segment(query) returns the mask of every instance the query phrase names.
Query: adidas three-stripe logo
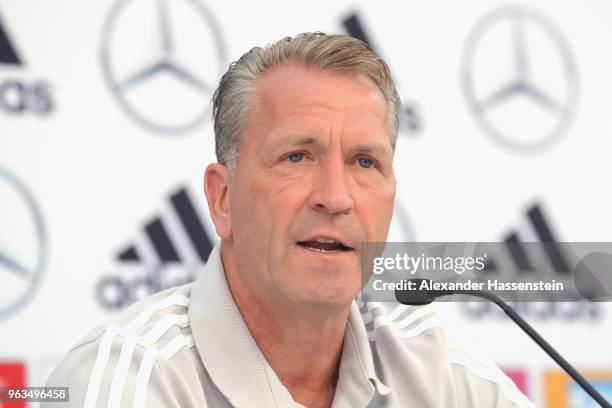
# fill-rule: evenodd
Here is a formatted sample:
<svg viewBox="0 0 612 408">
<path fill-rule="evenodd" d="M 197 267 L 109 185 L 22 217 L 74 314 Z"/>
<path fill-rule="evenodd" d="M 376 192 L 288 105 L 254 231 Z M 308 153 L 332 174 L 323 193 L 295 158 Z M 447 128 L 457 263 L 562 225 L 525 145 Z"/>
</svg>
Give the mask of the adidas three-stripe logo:
<svg viewBox="0 0 612 408">
<path fill-rule="evenodd" d="M 206 263 L 214 245 L 204 227 L 203 216 L 199 213 L 198 206 L 194 205 L 186 188 L 180 188 L 170 196 L 168 209 L 161 215 L 155 216 L 143 226 L 142 236 L 122 249 L 117 256 L 120 265 L 118 271 L 100 276 L 96 286 L 96 294 L 98 301 L 103 308 L 114 310 L 121 309 L 147 295 L 155 293 L 170 287 L 183 285 L 195 279 L 202 265 Z"/>
<path fill-rule="evenodd" d="M 560 274 L 566 274 L 570 272 L 569 263 L 557 244 L 553 245 L 558 242 L 551 229 L 539 204 L 535 204 L 528 209 L 526 213 L 528 221 L 539 239 L 543 243 L 551 243 L 551 245 L 545 245 L 542 247 L 546 252 L 547 257 L 556 272 Z M 511 259 L 516 269 L 522 272 L 530 272 L 535 270 L 530 261 L 522 245 L 522 241 L 519 233 L 515 231 L 510 231 L 504 238 L 505 244 Z M 486 269 L 489 273 L 497 270 L 494 260 L 490 260 L 487 264 Z"/>
<path fill-rule="evenodd" d="M 141 252 L 151 252 L 144 250 L 145 245 L 133 244 L 123 249 L 116 258 L 121 261 L 141 261 L 152 263 L 182 262 L 190 258 L 202 262 L 206 262 L 214 245 L 205 230 L 203 223 L 185 188 L 181 188 L 171 196 L 170 201 L 173 211 L 166 214 L 166 217 L 157 216 L 144 226 L 144 231 L 156 257 L 149 256 L 145 258 Z M 183 244 L 177 247 L 176 242 Z M 169 223 L 172 228 L 167 228 Z"/>
<path fill-rule="evenodd" d="M 94 364 L 90 376 L 85 397 L 84 408 L 95 407 L 99 399 L 104 378 L 113 378 L 107 396 L 107 407 L 121 407 L 121 402 L 126 391 L 125 386 L 130 370 L 137 367 L 135 386 L 133 390 L 133 407 L 146 407 L 147 391 L 153 368 L 158 358 L 170 359 L 177 354 L 181 349 L 194 347 L 194 339 L 190 333 L 187 309 L 189 302 L 189 297 L 182 293 L 176 293 L 145 307 L 128 322 L 121 325 L 111 324 L 107 325 L 100 339 Z M 111 352 L 114 344 L 117 340 L 121 347 L 117 362 L 113 369 L 110 362 L 114 357 Z M 168 341 L 162 342 L 163 338 L 174 325 L 182 329 L 180 334 L 176 335 Z M 172 307 L 178 308 L 176 313 L 166 314 L 155 322 L 155 314 Z M 138 346 L 143 349 L 142 357 L 138 358 L 135 352 Z M 150 321 L 154 323 L 147 325 Z"/>
</svg>

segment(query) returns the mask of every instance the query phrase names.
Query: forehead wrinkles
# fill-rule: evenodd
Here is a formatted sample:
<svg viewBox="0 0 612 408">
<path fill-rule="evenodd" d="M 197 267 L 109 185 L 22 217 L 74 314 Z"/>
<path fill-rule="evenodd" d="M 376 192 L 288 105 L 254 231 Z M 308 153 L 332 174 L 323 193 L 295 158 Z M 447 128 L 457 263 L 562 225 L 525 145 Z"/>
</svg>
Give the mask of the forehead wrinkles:
<svg viewBox="0 0 612 408">
<path fill-rule="evenodd" d="M 339 148 L 342 150 L 344 146 L 344 137 L 347 114 L 344 110 L 340 109 L 326 108 L 318 106 L 312 108 L 310 114 L 305 112 L 297 116 L 311 116 L 318 122 L 313 129 L 308 129 L 307 133 L 311 133 L 316 139 L 317 143 L 323 146 L 331 153 Z"/>
<path fill-rule="evenodd" d="M 357 76 L 329 76 L 323 73 L 299 69 L 295 71 L 275 68 L 262 76 L 256 83 L 256 97 L 253 106 L 257 111 L 260 124 L 252 123 L 258 128 L 267 133 L 264 129 L 272 130 L 283 122 L 297 133 L 318 133 L 323 131 L 322 136 L 338 136 L 342 145 L 350 144 L 352 138 L 344 138 L 350 130 L 351 124 L 355 123 L 357 133 L 362 132 L 362 128 L 376 127 L 379 121 L 386 128 L 386 105 L 380 92 L 369 78 Z M 300 129 L 299 118 L 290 117 L 304 115 L 307 122 L 307 116 L 312 116 L 312 122 Z M 307 129 L 318 120 L 326 121 L 324 132 L 317 124 Z M 320 82 L 325 85 L 322 92 L 318 92 L 315 85 Z M 330 92 L 328 84 L 340 87 L 335 92 Z M 293 80 L 297 88 L 287 88 Z M 334 79 L 342 79 L 341 83 L 334 83 Z M 297 73 L 297 77 L 290 75 Z M 356 91 L 351 95 L 351 91 Z"/>
<path fill-rule="evenodd" d="M 276 105 L 277 109 L 295 104 L 305 106 L 310 103 L 322 105 L 334 110 L 358 108 L 364 104 L 380 105 L 384 111 L 382 115 L 386 116 L 386 104 L 383 94 L 373 81 L 363 74 L 351 73 L 340 73 L 328 71 L 319 71 L 310 67 L 289 63 L 273 67 L 264 72 L 255 83 L 255 99 L 262 104 L 271 105 Z M 354 93 L 347 103 L 341 103 L 347 101 L 343 97 L 350 93 Z M 337 92 L 328 93 L 330 87 L 337 89 Z M 340 98 L 335 100 L 339 92 Z M 322 93 L 318 87 L 323 87 Z M 372 105 L 367 108 L 372 110 Z"/>
<path fill-rule="evenodd" d="M 369 146 L 377 146 L 376 151 L 385 150 L 378 147 L 381 141 L 378 137 L 372 138 L 371 135 L 377 133 L 376 115 L 372 114 L 374 122 L 364 121 L 351 128 L 354 118 L 350 112 L 339 110 L 323 116 L 313 113 L 297 113 L 289 116 L 286 122 L 278 126 L 272 133 L 274 137 L 269 138 L 266 144 L 273 146 L 286 145 L 315 145 L 326 149 L 340 147 L 342 151 L 352 150 L 361 148 L 367 150 Z M 314 120 L 307 125 L 301 124 L 301 118 L 311 116 Z M 354 112 L 361 118 L 369 112 Z M 321 107 L 316 109 L 321 111 Z"/>
</svg>

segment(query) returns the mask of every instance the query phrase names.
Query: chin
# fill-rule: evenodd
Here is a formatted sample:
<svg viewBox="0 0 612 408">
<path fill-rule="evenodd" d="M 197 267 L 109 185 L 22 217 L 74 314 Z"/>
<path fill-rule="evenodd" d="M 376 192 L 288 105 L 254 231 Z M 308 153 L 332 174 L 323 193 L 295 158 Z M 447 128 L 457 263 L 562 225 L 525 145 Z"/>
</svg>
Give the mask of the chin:
<svg viewBox="0 0 612 408">
<path fill-rule="evenodd" d="M 358 294 L 360 289 L 359 282 L 332 282 L 326 281 L 324 282 L 310 282 L 299 287 L 295 299 L 299 299 L 300 303 L 314 307 L 335 308 L 343 308 L 349 306 L 353 300 Z"/>
</svg>

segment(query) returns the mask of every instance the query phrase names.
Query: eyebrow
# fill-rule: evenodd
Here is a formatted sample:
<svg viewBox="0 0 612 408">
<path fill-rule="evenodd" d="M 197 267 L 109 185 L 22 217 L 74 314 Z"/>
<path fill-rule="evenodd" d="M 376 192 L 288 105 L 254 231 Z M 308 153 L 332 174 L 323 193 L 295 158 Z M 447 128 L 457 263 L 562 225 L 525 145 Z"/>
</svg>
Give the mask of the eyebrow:
<svg viewBox="0 0 612 408">
<path fill-rule="evenodd" d="M 275 144 L 277 146 L 283 146 L 281 147 L 290 146 L 298 146 L 311 145 L 316 143 L 317 141 L 316 137 L 306 134 L 290 134 L 280 138 Z"/>
<path fill-rule="evenodd" d="M 274 144 L 278 147 L 276 148 L 281 148 L 299 146 L 313 145 L 319 142 L 317 137 L 307 134 L 290 134 L 282 137 Z M 393 154 L 388 151 L 383 144 L 377 143 L 361 143 L 350 147 L 349 152 L 370 154 L 376 156 L 393 156 Z"/>
<path fill-rule="evenodd" d="M 349 149 L 356 152 L 369 154 L 376 155 L 381 155 L 385 156 L 389 155 L 389 151 L 383 145 L 378 143 L 374 144 L 365 143 L 363 144 L 358 144 Z"/>
</svg>

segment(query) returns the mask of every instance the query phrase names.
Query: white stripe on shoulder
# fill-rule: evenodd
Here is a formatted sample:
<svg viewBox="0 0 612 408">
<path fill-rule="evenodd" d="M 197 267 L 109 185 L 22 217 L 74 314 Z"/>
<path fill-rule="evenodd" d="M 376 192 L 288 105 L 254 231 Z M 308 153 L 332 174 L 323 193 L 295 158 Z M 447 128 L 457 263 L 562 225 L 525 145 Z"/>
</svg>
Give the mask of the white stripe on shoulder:
<svg viewBox="0 0 612 408">
<path fill-rule="evenodd" d="M 177 325 L 181 327 L 186 327 L 190 324 L 187 313 L 181 315 L 173 314 L 165 316 L 150 329 L 142 338 L 132 333 L 127 336 L 123 344 L 116 370 L 114 374 L 107 406 L 109 408 L 120 406 L 124 388 L 132 359 L 135 347 L 139 340 L 144 340 L 145 346 L 150 346 L 157 342 L 173 325 Z"/>
<path fill-rule="evenodd" d="M 153 367 L 158 356 L 168 359 L 173 356 L 184 347 L 190 348 L 195 346 L 195 342 L 193 336 L 188 336 L 178 335 L 160 350 L 153 346 L 149 347 L 146 351 L 141 362 L 137 375 L 135 387 L 135 392 L 133 408 L 144 408 L 146 405 L 148 387 Z"/>
<path fill-rule="evenodd" d="M 118 333 L 118 329 L 115 325 L 107 329 L 102 336 L 100 342 L 97 355 L 93 366 L 88 385 L 84 402 L 84 408 L 95 407 L 102 378 L 110 353 L 111 347 L 115 337 Z"/>
<path fill-rule="evenodd" d="M 129 332 L 133 332 L 145 325 L 155 312 L 165 309 L 172 306 L 179 306 L 188 307 L 190 300 L 185 294 L 176 294 L 166 298 L 155 304 L 151 304 L 144 308 L 134 320 L 124 326 L 123 329 Z"/>
<path fill-rule="evenodd" d="M 177 325 L 183 328 L 189 326 L 189 319 L 187 313 L 183 314 L 170 314 L 163 317 L 160 321 L 156 323 L 154 327 L 149 330 L 143 337 L 143 339 L 147 345 L 152 345 L 158 341 L 172 326 Z"/>
<path fill-rule="evenodd" d="M 125 340 L 122 346 L 119 358 L 112 381 L 107 407 L 111 408 L 120 406 L 124 387 L 135 347 L 138 341 L 138 335 L 130 334 Z"/>
<path fill-rule="evenodd" d="M 195 342 L 193 336 L 189 335 L 189 336 L 178 335 L 163 348 L 162 348 L 160 352 L 160 356 L 164 358 L 169 359 L 175 355 L 178 351 L 184 347 L 190 348 L 195 346 Z"/>
<path fill-rule="evenodd" d="M 434 328 L 444 328 L 442 323 L 436 316 L 431 318 L 419 321 L 415 326 L 408 329 L 399 330 L 395 329 L 388 323 L 382 325 L 378 327 L 373 331 L 368 331 L 368 338 L 370 341 L 374 341 L 381 331 L 379 329 L 386 326 L 390 328 L 397 337 L 403 339 L 409 339 L 417 336 L 421 334 L 427 330 Z"/>
<path fill-rule="evenodd" d="M 136 379 L 134 399 L 133 404 L 133 408 L 144 408 L 146 403 L 148 385 L 154 363 L 160 350 L 154 347 L 151 347 L 146 350 L 140 365 L 139 368 Z"/>
<path fill-rule="evenodd" d="M 449 346 L 449 361 L 453 364 L 463 366 L 471 373 L 483 379 L 493 382 L 500 388 L 501 392 L 506 399 L 516 404 L 520 407 L 536 408 L 536 406 L 518 389 L 513 381 L 495 365 L 490 362 L 478 359 L 454 347 Z"/>
<path fill-rule="evenodd" d="M 85 398 L 84 407 L 95 407 L 98 397 L 100 387 L 102 380 L 110 355 L 112 345 L 116 336 L 120 335 L 125 337 L 125 341 L 122 345 L 118 363 L 114 374 L 109 397 L 108 406 L 116 406 L 121 404 L 111 404 L 111 402 L 121 401 L 125 380 L 133 354 L 134 349 L 138 341 L 138 337 L 134 335 L 134 332 L 144 326 L 153 315 L 158 311 L 174 306 L 179 306 L 188 307 L 190 298 L 183 294 L 176 294 L 165 298 L 158 302 L 147 306 L 141 310 L 134 319 L 122 326 L 110 325 L 107 327 L 101 338 L 93 368 L 89 380 Z"/>
<path fill-rule="evenodd" d="M 394 321 L 399 318 L 399 316 L 409 309 L 413 307 L 411 306 L 401 304 L 397 304 L 389 314 L 388 312 L 388 317 L 390 321 Z"/>
<path fill-rule="evenodd" d="M 390 315 L 382 315 L 375 318 L 373 323 L 374 329 L 387 325 L 391 325 L 394 329 L 398 330 L 402 330 L 412 324 L 419 320 L 424 320 L 425 317 L 436 317 L 435 311 L 432 307 L 428 306 L 416 308 L 411 313 L 402 320 L 398 322 L 396 322 L 392 319 Z M 396 316 L 400 316 L 397 313 Z"/>
</svg>

